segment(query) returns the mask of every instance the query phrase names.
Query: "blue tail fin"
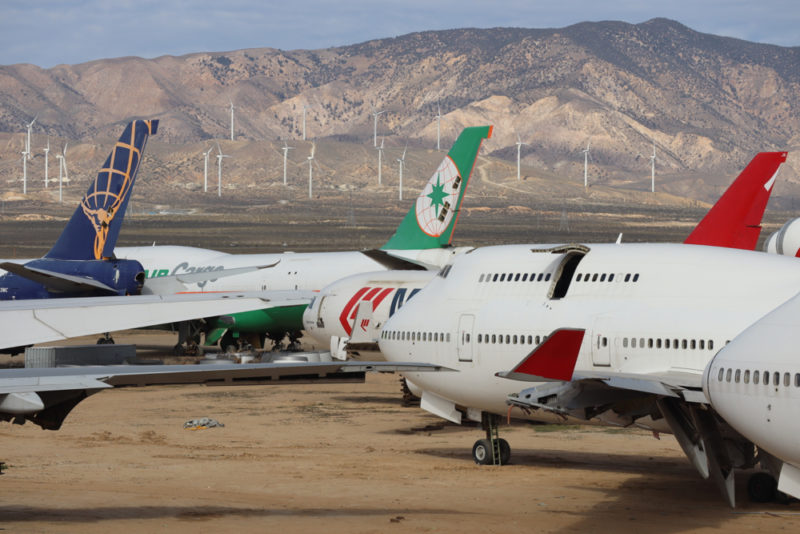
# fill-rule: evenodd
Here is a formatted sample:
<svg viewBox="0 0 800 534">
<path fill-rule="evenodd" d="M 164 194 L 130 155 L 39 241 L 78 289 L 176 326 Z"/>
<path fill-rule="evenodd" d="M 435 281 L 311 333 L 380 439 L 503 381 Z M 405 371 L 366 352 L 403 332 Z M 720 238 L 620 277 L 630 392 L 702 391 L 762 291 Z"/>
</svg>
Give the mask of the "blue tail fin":
<svg viewBox="0 0 800 534">
<path fill-rule="evenodd" d="M 45 258 L 76 260 L 104 259 L 112 257 L 113 253 L 148 136 L 156 134 L 159 120 L 137 120 L 128 124 L 103 166 L 52 249 L 46 254 Z"/>
</svg>

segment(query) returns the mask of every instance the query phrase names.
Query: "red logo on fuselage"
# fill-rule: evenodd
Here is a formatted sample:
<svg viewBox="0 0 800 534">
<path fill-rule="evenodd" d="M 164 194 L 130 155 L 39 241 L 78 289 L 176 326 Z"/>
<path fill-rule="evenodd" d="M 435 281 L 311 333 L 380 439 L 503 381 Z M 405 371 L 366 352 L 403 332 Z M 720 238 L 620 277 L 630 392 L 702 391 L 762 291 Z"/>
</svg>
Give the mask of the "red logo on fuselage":
<svg viewBox="0 0 800 534">
<path fill-rule="evenodd" d="M 352 322 L 354 321 L 357 310 L 358 303 L 362 301 L 372 302 L 373 312 L 380 304 L 395 288 L 385 288 L 377 287 L 375 288 L 365 287 L 358 290 L 346 304 L 339 317 L 340 323 L 348 335 L 352 335 Z M 361 327 L 365 329 L 368 324 L 368 319 L 364 325 L 363 321 Z"/>
</svg>

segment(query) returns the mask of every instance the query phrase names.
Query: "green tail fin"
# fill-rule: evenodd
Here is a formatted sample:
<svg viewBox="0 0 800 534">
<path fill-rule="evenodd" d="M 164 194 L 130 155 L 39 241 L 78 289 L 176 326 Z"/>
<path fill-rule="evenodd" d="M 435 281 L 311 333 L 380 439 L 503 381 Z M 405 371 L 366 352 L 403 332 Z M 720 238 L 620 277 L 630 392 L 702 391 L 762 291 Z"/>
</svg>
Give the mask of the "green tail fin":
<svg viewBox="0 0 800 534">
<path fill-rule="evenodd" d="M 463 197 L 483 140 L 491 137 L 493 126 L 481 126 L 464 129 L 425 187 L 391 239 L 381 249 L 388 250 L 431 249 L 448 245 L 451 241 Z"/>
</svg>

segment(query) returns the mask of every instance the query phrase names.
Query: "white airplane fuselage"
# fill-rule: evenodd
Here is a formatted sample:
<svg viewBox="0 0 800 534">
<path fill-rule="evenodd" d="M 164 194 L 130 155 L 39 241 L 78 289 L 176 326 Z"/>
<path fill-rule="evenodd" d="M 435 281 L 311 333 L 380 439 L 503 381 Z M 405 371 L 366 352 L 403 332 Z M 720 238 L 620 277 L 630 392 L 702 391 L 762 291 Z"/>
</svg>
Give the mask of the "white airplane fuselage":
<svg viewBox="0 0 800 534">
<path fill-rule="evenodd" d="M 388 360 L 422 361 L 445 365 L 459 371 L 435 376 L 410 373 L 407 377 L 423 394 L 423 406 L 440 406 L 439 415 L 446 416 L 441 403 L 499 414 L 507 413 L 506 397 L 521 390 L 521 382 L 495 377 L 496 373 L 510 370 L 557 328 L 577 328 L 586 330 L 575 369 L 629 373 L 682 373 L 701 374 L 718 350 L 746 328 L 800 290 L 800 267 L 794 259 L 754 252 L 692 245 L 662 244 L 598 244 L 579 249 L 547 252 L 549 245 L 517 245 L 480 248 L 459 257 L 384 324 L 378 345 Z M 425 403 L 426 393 L 433 401 Z"/>
</svg>

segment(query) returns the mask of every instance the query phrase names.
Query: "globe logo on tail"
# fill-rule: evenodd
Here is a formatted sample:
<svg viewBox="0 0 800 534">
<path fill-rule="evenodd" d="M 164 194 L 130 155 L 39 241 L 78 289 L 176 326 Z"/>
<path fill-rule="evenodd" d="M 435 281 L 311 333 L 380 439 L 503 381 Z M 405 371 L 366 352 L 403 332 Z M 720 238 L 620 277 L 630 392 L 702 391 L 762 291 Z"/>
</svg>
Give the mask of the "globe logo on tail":
<svg viewBox="0 0 800 534">
<path fill-rule="evenodd" d="M 416 217 L 419 228 L 426 234 L 437 238 L 447 229 L 454 214 L 460 194 L 461 186 L 463 181 L 453 160 L 448 155 L 442 162 L 429 181 L 416 202 Z"/>
</svg>

